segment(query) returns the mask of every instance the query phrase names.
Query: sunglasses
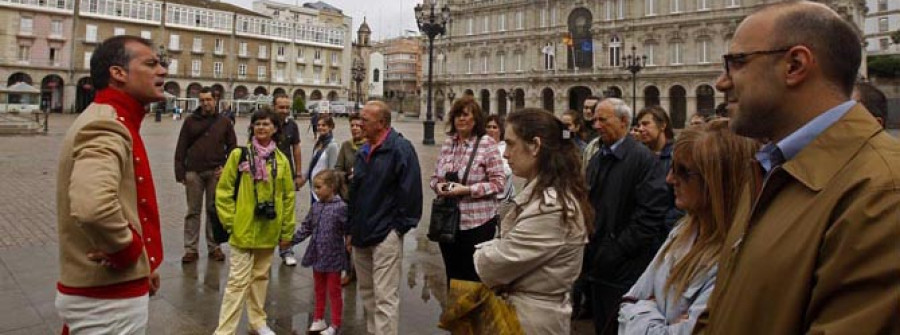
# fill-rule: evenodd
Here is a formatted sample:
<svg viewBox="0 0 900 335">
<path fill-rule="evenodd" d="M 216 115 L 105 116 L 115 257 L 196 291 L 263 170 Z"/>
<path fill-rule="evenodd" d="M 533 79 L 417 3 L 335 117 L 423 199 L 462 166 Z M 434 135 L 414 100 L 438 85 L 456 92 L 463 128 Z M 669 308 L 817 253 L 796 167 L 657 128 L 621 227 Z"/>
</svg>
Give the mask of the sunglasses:
<svg viewBox="0 0 900 335">
<path fill-rule="evenodd" d="M 670 171 L 674 177 L 678 178 L 684 181 L 689 181 L 692 177 L 701 175 L 700 173 L 689 169 L 682 164 L 675 163 L 671 167 Z"/>
</svg>

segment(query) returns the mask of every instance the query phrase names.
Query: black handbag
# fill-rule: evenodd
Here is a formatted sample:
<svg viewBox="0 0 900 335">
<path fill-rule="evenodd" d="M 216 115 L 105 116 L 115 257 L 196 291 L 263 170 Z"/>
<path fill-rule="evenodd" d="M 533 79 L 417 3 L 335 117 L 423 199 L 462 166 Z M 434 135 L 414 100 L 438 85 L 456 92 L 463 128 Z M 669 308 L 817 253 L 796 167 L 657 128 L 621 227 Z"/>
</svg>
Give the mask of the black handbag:
<svg viewBox="0 0 900 335">
<path fill-rule="evenodd" d="M 438 197 L 432 201 L 429 229 L 427 236 L 428 239 L 435 242 L 446 243 L 454 243 L 459 227 L 461 213 L 458 204 L 458 199 L 451 197 Z M 464 186 L 466 184 L 470 169 L 476 156 L 480 138 L 478 138 L 475 143 L 474 147 L 461 182 Z"/>
</svg>

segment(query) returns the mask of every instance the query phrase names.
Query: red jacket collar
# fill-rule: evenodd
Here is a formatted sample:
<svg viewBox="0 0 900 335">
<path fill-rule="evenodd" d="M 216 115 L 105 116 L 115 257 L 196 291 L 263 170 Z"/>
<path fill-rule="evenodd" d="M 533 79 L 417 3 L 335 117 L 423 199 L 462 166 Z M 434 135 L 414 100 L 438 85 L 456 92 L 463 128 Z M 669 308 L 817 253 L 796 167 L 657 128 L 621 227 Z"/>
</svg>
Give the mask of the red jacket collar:
<svg viewBox="0 0 900 335">
<path fill-rule="evenodd" d="M 135 129 L 139 129 L 142 121 L 146 112 L 143 105 L 131 96 L 117 89 L 108 87 L 98 91 L 93 102 L 100 104 L 107 104 L 113 106 L 117 112 L 119 116 L 124 118 L 127 125 L 135 127 Z"/>
</svg>

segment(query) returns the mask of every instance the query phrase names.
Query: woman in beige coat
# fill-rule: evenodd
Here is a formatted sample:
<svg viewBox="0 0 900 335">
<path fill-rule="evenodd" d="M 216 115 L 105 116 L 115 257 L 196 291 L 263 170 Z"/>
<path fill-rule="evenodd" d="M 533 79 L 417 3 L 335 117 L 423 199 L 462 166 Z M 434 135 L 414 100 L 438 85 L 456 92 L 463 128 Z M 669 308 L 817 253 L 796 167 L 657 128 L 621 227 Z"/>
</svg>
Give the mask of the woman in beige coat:
<svg viewBox="0 0 900 335">
<path fill-rule="evenodd" d="M 506 132 L 507 149 L 504 154 L 514 174 L 527 180 L 524 189 L 510 201 L 501 206 L 500 238 L 481 244 L 474 256 L 476 270 L 484 283 L 497 291 L 505 293 L 516 310 L 519 321 L 527 334 L 569 334 L 571 307 L 568 293 L 580 272 L 584 247 L 590 232 L 586 222 L 591 222 L 591 208 L 586 201 L 587 197 L 583 175 L 571 173 L 580 170 L 579 149 L 571 140 L 572 134 L 549 112 L 539 109 L 526 109 L 511 115 L 507 121 Z"/>
</svg>

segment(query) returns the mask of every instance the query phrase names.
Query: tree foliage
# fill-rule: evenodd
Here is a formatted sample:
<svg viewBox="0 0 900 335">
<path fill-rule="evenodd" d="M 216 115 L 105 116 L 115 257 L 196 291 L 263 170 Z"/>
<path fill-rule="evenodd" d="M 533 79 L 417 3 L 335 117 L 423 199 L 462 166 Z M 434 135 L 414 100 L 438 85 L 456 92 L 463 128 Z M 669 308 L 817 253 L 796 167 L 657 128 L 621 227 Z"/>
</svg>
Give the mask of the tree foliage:
<svg viewBox="0 0 900 335">
<path fill-rule="evenodd" d="M 869 75 L 891 78 L 900 77 L 900 55 L 880 55 L 878 56 L 870 56 L 867 60 Z"/>
<path fill-rule="evenodd" d="M 294 98 L 292 108 L 295 113 L 306 113 L 306 106 L 303 97 L 298 96 Z"/>
</svg>

